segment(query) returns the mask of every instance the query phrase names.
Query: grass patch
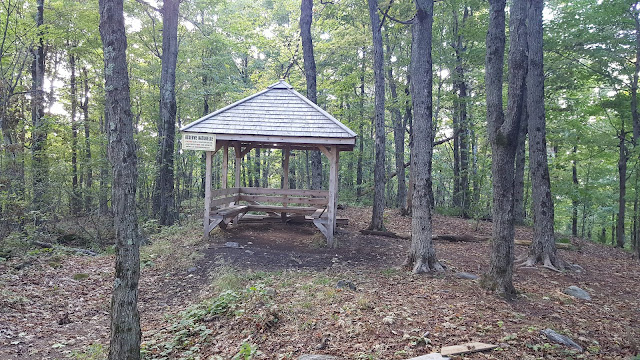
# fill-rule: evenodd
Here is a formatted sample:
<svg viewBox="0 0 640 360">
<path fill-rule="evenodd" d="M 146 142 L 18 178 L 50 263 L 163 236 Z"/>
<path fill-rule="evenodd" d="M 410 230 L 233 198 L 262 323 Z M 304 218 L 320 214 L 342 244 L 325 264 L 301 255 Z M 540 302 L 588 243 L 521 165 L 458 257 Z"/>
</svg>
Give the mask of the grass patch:
<svg viewBox="0 0 640 360">
<path fill-rule="evenodd" d="M 205 243 L 202 238 L 201 229 L 201 225 L 194 220 L 182 225 L 178 225 L 163 227 L 155 234 L 150 237 L 150 244 L 141 248 L 141 264 L 143 268 L 148 267 L 158 267 L 163 268 L 168 267 L 185 269 L 204 256 L 199 250 Z"/>
<path fill-rule="evenodd" d="M 72 278 L 77 281 L 85 280 L 85 279 L 89 278 L 89 275 L 85 273 L 75 273 Z"/>
<path fill-rule="evenodd" d="M 103 360 L 107 359 L 107 351 L 102 344 L 93 344 L 88 346 L 84 350 L 80 351 L 72 351 L 71 356 L 72 359 L 81 360 Z"/>
</svg>

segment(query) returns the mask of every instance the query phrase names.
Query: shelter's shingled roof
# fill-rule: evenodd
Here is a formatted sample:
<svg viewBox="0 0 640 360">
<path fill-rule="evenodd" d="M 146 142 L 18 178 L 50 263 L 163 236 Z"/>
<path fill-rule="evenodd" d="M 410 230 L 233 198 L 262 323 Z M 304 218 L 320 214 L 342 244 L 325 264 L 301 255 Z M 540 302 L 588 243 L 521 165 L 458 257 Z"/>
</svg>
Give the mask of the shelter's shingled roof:
<svg viewBox="0 0 640 360">
<path fill-rule="evenodd" d="M 289 84 L 281 80 L 262 91 L 257 93 L 205 116 L 181 128 L 180 131 L 232 135 L 303 137 L 318 138 L 355 139 L 356 134 L 332 116 L 292 88 Z"/>
</svg>

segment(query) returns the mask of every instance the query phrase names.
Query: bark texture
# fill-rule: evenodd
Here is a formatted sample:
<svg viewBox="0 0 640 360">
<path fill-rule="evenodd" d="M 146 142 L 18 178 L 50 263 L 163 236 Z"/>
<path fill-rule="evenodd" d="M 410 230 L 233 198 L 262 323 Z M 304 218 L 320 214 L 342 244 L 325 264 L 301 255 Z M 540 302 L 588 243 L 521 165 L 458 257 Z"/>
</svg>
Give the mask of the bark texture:
<svg viewBox="0 0 640 360">
<path fill-rule="evenodd" d="M 360 122 L 357 141 L 358 143 L 357 164 L 356 173 L 356 197 L 359 201 L 362 195 L 363 177 L 363 159 L 364 141 L 363 143 L 364 135 L 364 126 L 363 122 L 364 118 L 364 108 L 365 86 L 365 68 L 366 64 L 365 57 L 365 48 L 362 48 L 362 58 L 360 76 L 359 111 L 361 121 Z"/>
<path fill-rule="evenodd" d="M 103 45 L 105 69 L 105 106 L 108 120 L 109 158 L 112 165 L 113 178 L 112 189 L 112 201 L 116 242 L 115 278 L 111 302 L 111 328 L 109 354 L 109 360 L 140 360 L 140 346 L 141 334 L 139 313 L 137 307 L 139 277 L 140 273 L 139 252 L 140 240 L 139 236 L 135 201 L 137 177 L 137 164 L 136 151 L 133 135 L 133 129 L 126 55 L 127 42 L 125 32 L 123 9 L 123 0 L 99 0 L 100 16 L 100 32 Z"/>
<path fill-rule="evenodd" d="M 93 179 L 92 156 L 90 142 L 90 129 L 89 106 L 89 86 L 87 69 L 83 67 L 83 74 L 84 94 L 83 99 L 80 105 L 83 111 L 83 117 L 85 149 L 84 166 L 86 172 L 85 183 L 84 206 L 86 212 L 91 212 L 93 209 L 92 205 L 93 201 L 92 190 Z"/>
<path fill-rule="evenodd" d="M 516 224 L 521 225 L 523 224 L 526 217 L 525 190 L 525 179 L 526 157 L 526 141 L 528 130 L 528 118 L 525 101 L 523 111 L 522 113 L 518 137 L 518 142 L 516 150 L 515 169 L 514 192 L 514 220 Z"/>
<path fill-rule="evenodd" d="M 527 5 L 526 0 L 514 0 L 511 5 L 508 92 L 507 115 L 503 111 L 502 91 L 505 42 L 505 0 L 490 0 L 490 15 L 487 39 L 486 75 L 487 117 L 488 134 L 492 150 L 493 201 L 492 213 L 493 235 L 489 272 L 484 275 L 483 285 L 508 299 L 514 298 L 516 293 L 512 280 L 514 256 L 514 235 L 513 200 L 515 153 L 522 109 L 527 64 L 526 55 L 526 21 Z"/>
<path fill-rule="evenodd" d="M 80 212 L 81 206 L 81 199 L 78 180 L 78 137 L 77 114 L 77 89 L 76 66 L 76 57 L 72 54 L 69 59 L 69 64 L 71 72 L 70 77 L 71 116 L 72 136 L 71 152 L 72 176 L 71 210 L 72 214 L 76 215 Z"/>
<path fill-rule="evenodd" d="M 619 158 L 618 162 L 619 180 L 619 191 L 618 206 L 619 204 L 616 226 L 616 238 L 615 247 L 623 248 L 625 244 L 625 232 L 626 194 L 626 176 L 627 170 L 628 152 L 626 147 L 624 119 L 623 118 L 619 138 Z"/>
<path fill-rule="evenodd" d="M 572 181 L 574 194 L 572 200 L 572 236 L 577 237 L 578 235 L 578 206 L 579 204 L 578 199 L 578 195 L 579 185 L 577 171 L 577 161 L 575 157 L 577 156 L 577 147 L 575 144 L 572 151 L 574 158 L 571 162 L 572 164 Z M 584 225 L 584 219 L 583 222 Z"/>
<path fill-rule="evenodd" d="M 311 29 L 313 8 L 313 0 L 302 0 L 301 3 L 300 27 L 303 52 L 304 66 L 307 90 L 307 98 L 317 105 L 316 67 Z M 312 189 L 322 189 L 322 157 L 320 151 L 315 150 L 310 152 L 312 178 L 311 185 Z"/>
<path fill-rule="evenodd" d="M 174 191 L 174 149 L 176 114 L 177 108 L 175 94 L 175 74 L 178 51 L 177 29 L 178 23 L 178 16 L 180 0 L 164 0 L 162 11 L 163 17 L 162 64 L 160 91 L 160 116 L 161 122 L 159 127 L 160 145 L 158 161 L 158 174 L 156 180 L 153 205 L 155 214 L 158 219 L 160 225 L 172 225 L 176 219 L 176 215 Z"/>
<path fill-rule="evenodd" d="M 385 205 L 385 187 L 386 183 L 385 174 L 385 131 L 384 127 L 385 97 L 384 63 L 383 46 L 377 0 L 368 0 L 369 12 L 371 24 L 373 41 L 374 76 L 375 80 L 375 107 L 374 116 L 375 138 L 374 193 L 372 219 L 369 230 L 385 230 L 383 222 L 383 217 Z"/>
<path fill-rule="evenodd" d="M 469 217 L 469 209 L 471 202 L 471 197 L 469 185 L 469 149 L 467 105 L 469 101 L 463 59 L 463 55 L 465 51 L 464 40 L 461 31 L 468 17 L 468 8 L 465 6 L 461 22 L 456 8 L 453 13 L 453 29 L 454 41 L 453 46 L 455 54 L 455 67 L 453 70 L 453 89 L 456 96 L 454 100 L 454 179 L 454 194 L 453 198 L 454 206 L 459 209 L 464 217 Z"/>
<path fill-rule="evenodd" d="M 557 256 L 554 231 L 554 211 L 551 193 L 547 156 L 546 135 L 546 126 L 544 102 L 543 36 L 543 25 L 542 20 L 543 0 L 529 0 L 528 17 L 528 55 L 527 93 L 528 128 L 529 140 L 529 158 L 532 187 L 532 195 L 534 234 L 532 244 L 529 250 L 529 257 L 526 264 L 531 265 L 541 263 L 546 266 L 557 268 L 564 268 L 564 264 Z"/>
<path fill-rule="evenodd" d="M 390 61 L 392 54 L 388 34 L 385 34 L 385 42 L 388 62 L 387 73 L 392 102 L 392 106 L 391 111 L 393 115 L 393 122 L 395 169 L 395 173 L 397 176 L 397 186 L 395 200 L 395 207 L 403 209 L 406 201 L 406 176 L 404 162 L 404 139 L 405 129 L 399 103 L 398 102 L 397 85 L 393 73 L 393 68 Z"/>
<path fill-rule="evenodd" d="M 48 165 L 46 151 L 45 147 L 48 133 L 48 128 L 44 114 L 44 103 L 45 99 L 44 88 L 45 59 L 44 42 L 41 28 L 44 22 L 44 0 L 38 0 L 37 4 L 36 23 L 38 35 L 37 47 L 32 52 L 33 59 L 31 68 L 32 78 L 32 89 L 31 112 L 33 129 L 31 146 L 32 160 L 33 209 L 36 214 L 46 212 L 48 206 L 46 197 L 45 196 L 48 185 Z M 40 220 L 38 217 L 37 221 L 39 224 Z"/>
<path fill-rule="evenodd" d="M 443 267 L 437 260 L 436 253 L 432 238 L 432 210 L 430 201 L 432 197 L 430 164 L 432 159 L 432 59 L 431 49 L 433 16 L 433 0 L 415 0 L 417 11 L 413 26 L 413 38 L 411 60 L 411 92 L 413 103 L 413 134 L 411 164 L 411 171 L 414 175 L 412 203 L 412 240 L 405 266 L 412 268 L 414 273 L 422 273 L 432 271 L 442 271 Z"/>
</svg>

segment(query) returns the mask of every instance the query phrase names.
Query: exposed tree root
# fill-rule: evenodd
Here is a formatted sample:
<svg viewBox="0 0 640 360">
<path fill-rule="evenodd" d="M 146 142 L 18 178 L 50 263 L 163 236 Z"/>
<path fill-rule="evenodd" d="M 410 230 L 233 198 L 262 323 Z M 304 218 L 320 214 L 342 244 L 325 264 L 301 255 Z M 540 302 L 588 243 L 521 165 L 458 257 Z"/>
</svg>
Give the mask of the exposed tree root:
<svg viewBox="0 0 640 360">
<path fill-rule="evenodd" d="M 517 259 L 515 267 L 517 268 L 524 267 L 536 267 L 536 265 L 541 264 L 543 268 L 556 272 L 561 272 L 565 270 L 574 270 L 574 266 L 566 262 L 558 257 L 553 262 L 549 254 L 545 254 L 541 256 L 529 255 L 525 255 Z"/>
<path fill-rule="evenodd" d="M 409 235 L 401 234 L 397 234 L 393 232 L 387 231 L 378 231 L 366 229 L 363 229 L 359 232 L 365 235 L 369 235 L 382 236 L 393 238 L 409 239 L 412 237 Z"/>
<path fill-rule="evenodd" d="M 406 259 L 402 266 L 403 268 L 408 269 L 412 269 L 413 274 L 434 273 L 441 273 L 446 270 L 446 266 L 440 263 L 437 259 L 433 259 L 430 261 L 427 259 L 422 257 L 416 258 L 410 254 Z"/>
<path fill-rule="evenodd" d="M 507 284 L 502 282 L 497 278 L 488 273 L 486 273 L 481 276 L 480 283 L 481 287 L 490 291 L 503 298 L 508 301 L 514 301 L 517 297 L 518 293 L 511 283 Z"/>
</svg>

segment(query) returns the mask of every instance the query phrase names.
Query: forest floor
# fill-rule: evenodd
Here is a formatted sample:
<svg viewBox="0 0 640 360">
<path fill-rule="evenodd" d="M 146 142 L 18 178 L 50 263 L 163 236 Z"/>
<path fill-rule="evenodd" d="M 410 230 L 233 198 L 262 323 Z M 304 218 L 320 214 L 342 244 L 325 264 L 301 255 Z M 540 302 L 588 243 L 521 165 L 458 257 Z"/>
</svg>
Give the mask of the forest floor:
<svg viewBox="0 0 640 360">
<path fill-rule="evenodd" d="M 482 289 L 476 280 L 456 278 L 456 272 L 480 274 L 488 268 L 489 242 L 436 242 L 437 255 L 448 271 L 437 275 L 414 275 L 400 268 L 410 240 L 364 235 L 358 232 L 369 224 L 370 208 L 349 208 L 338 213 L 350 220 L 337 231 L 338 249 L 324 248 L 324 238 L 314 226 L 286 224 L 246 224 L 223 232 L 217 229 L 209 241 L 202 240 L 197 217 L 186 225 L 166 228 L 151 237 L 151 245 L 143 246 L 139 303 L 143 337 L 143 353 L 146 359 L 295 359 L 304 353 L 328 354 L 347 359 L 403 359 L 439 351 L 441 347 L 475 341 L 499 345 L 495 350 L 455 357 L 473 359 L 631 359 L 640 349 L 640 265 L 622 250 L 572 238 L 573 250 L 559 250 L 561 257 L 584 268 L 583 272 L 556 272 L 542 268 L 516 269 L 513 279 L 520 296 L 510 303 Z M 114 255 L 78 256 L 52 251 L 38 251 L 0 263 L 0 359 L 104 359 L 108 346 L 110 295 Z M 436 215 L 433 233 L 485 237 L 491 235 L 491 223 Z M 385 223 L 390 231 L 410 233 L 410 217 L 401 217 L 395 209 L 385 212 Z M 569 336 L 585 349 L 582 353 L 552 342 L 539 332 L 548 328 Z M 562 292 L 573 284 L 591 293 L 592 301 L 578 300 Z M 516 239 L 531 239 L 531 228 L 517 227 Z M 516 245 L 516 255 L 522 255 L 528 248 Z M 346 280 L 347 287 L 337 288 L 339 280 Z M 227 247 L 227 242 L 236 242 L 240 247 Z"/>
</svg>

